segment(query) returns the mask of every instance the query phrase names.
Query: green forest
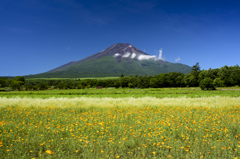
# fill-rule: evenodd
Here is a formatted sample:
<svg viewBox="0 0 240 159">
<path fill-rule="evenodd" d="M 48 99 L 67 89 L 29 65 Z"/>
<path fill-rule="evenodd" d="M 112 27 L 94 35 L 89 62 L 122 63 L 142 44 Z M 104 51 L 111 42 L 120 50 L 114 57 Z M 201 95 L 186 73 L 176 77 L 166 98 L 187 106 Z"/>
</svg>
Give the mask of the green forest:
<svg viewBox="0 0 240 159">
<path fill-rule="evenodd" d="M 232 66 L 226 66 L 216 69 L 200 70 L 199 62 L 195 64 L 192 68 L 191 72 L 186 74 L 177 72 L 163 73 L 158 75 L 152 76 L 137 76 L 139 75 L 131 76 L 124 76 L 122 73 L 119 78 L 113 79 L 68 79 L 62 80 L 64 79 L 43 80 L 45 79 L 34 80 L 26 79 L 22 76 L 17 76 L 11 79 L 6 77 L 0 77 L 0 86 L 1 90 L 34 90 L 57 89 L 77 89 L 94 88 L 98 86 L 105 88 L 111 87 L 120 88 L 126 88 L 124 87 L 133 88 L 156 88 L 179 87 L 199 87 L 203 90 L 213 90 L 217 87 L 221 87 L 240 86 L 240 68 L 238 65 Z"/>
</svg>

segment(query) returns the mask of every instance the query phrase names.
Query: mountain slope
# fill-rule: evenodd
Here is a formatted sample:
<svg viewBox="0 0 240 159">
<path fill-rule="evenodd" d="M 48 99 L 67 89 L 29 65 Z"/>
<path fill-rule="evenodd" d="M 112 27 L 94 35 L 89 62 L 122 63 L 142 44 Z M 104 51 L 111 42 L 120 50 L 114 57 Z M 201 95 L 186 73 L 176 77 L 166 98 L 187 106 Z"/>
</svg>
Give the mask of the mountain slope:
<svg viewBox="0 0 240 159">
<path fill-rule="evenodd" d="M 191 71 L 191 67 L 178 63 L 172 63 L 162 60 L 160 57 L 152 56 L 140 50 L 129 44 L 118 43 L 120 44 L 115 44 L 105 50 L 81 60 L 77 61 L 70 62 L 66 64 L 45 73 L 34 75 L 34 77 L 53 78 L 68 78 L 91 77 L 109 77 L 120 76 L 122 73 L 126 76 L 133 76 L 137 74 L 141 76 L 150 75 L 154 75 L 162 73 L 173 72 L 178 72 L 187 73 Z"/>
<path fill-rule="evenodd" d="M 115 57 L 118 62 L 120 60 L 120 56 L 124 56 L 124 54 L 128 54 L 126 53 L 132 54 L 132 53 L 140 55 L 148 55 L 148 54 L 142 51 L 127 43 L 117 43 L 102 51 L 86 58 L 78 61 L 73 61 L 61 66 L 50 71 L 48 72 L 52 72 L 65 70 L 69 68 L 70 66 L 79 64 L 86 61 L 92 60 L 99 59 L 106 56 L 111 56 Z M 116 57 L 116 53 L 120 55 Z M 127 59 L 126 57 L 125 60 Z"/>
</svg>

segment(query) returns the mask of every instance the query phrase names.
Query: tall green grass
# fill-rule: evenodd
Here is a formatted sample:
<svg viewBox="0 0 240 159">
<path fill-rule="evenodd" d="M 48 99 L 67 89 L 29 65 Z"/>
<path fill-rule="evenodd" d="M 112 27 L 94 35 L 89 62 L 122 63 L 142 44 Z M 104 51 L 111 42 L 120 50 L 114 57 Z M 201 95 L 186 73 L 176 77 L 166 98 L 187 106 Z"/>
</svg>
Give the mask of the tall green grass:
<svg viewBox="0 0 240 159">
<path fill-rule="evenodd" d="M 240 97 L 240 91 L 238 90 L 232 90 L 229 88 L 231 90 L 226 90 L 206 91 L 201 91 L 200 88 L 160 88 L 138 89 L 131 89 L 127 88 L 111 89 L 106 88 L 102 89 L 91 88 L 89 89 L 72 89 L 62 90 L 56 89 L 52 90 L 34 91 L 20 91 L 4 92 L 0 92 L 0 97 L 24 97 L 41 98 L 62 97 L 74 98 L 77 97 L 98 97 L 102 98 L 107 97 L 115 98 L 124 97 L 133 97 L 137 98 L 142 97 L 150 97 L 163 98 L 168 97 L 172 98 L 187 97 L 195 98 L 204 97 L 225 96 L 232 97 Z"/>
</svg>

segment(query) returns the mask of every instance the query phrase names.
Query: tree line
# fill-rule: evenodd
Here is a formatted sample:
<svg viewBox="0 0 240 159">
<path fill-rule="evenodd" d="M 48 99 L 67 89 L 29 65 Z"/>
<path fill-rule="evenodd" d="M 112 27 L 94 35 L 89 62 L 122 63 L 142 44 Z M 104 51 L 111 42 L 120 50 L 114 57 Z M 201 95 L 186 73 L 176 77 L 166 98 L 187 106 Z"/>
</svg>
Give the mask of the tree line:
<svg viewBox="0 0 240 159">
<path fill-rule="evenodd" d="M 78 89 L 93 88 L 99 86 L 105 87 L 126 88 L 124 87 L 133 88 L 152 88 L 175 87 L 200 87 L 204 90 L 213 90 L 217 87 L 224 87 L 240 85 L 240 68 L 238 65 L 232 66 L 226 66 L 216 69 L 200 70 L 199 62 L 195 64 L 192 68 L 191 72 L 186 74 L 177 72 L 163 73 L 158 75 L 152 76 L 140 76 L 136 75 L 132 77 L 133 76 L 125 76 L 122 74 L 120 78 L 116 79 L 88 79 L 80 80 L 82 79 L 70 80 L 47 80 L 35 82 L 28 80 L 21 76 L 17 76 L 13 79 L 4 78 L 0 78 L 0 87 L 9 87 L 14 90 L 42 90 L 51 88 L 66 89 Z"/>
</svg>

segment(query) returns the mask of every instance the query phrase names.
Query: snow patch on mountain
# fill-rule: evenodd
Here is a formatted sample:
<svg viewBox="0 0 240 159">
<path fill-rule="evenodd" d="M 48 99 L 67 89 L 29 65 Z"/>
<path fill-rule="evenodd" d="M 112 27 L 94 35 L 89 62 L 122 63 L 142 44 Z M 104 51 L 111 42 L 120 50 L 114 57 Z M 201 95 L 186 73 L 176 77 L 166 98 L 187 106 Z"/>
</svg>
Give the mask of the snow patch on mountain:
<svg viewBox="0 0 240 159">
<path fill-rule="evenodd" d="M 136 57 L 136 53 L 133 53 L 131 56 L 132 59 Z"/>
<path fill-rule="evenodd" d="M 141 60 L 139 61 L 144 60 L 157 60 L 157 57 L 156 56 L 146 55 L 140 55 L 138 58 L 138 60 Z"/>
<path fill-rule="evenodd" d="M 113 57 L 117 57 L 121 55 L 119 53 L 115 53 Z"/>
<path fill-rule="evenodd" d="M 116 53 L 112 56 L 114 57 L 118 57 L 127 58 L 135 59 L 140 61 L 145 60 L 164 61 L 165 61 L 163 57 L 162 56 L 162 47 L 159 51 L 159 55 L 151 55 L 145 54 L 141 52 L 137 51 L 139 50 L 137 49 L 133 46 L 129 44 L 127 45 L 125 45 L 122 49 L 121 47 L 120 53 Z M 116 46 L 114 45 L 109 49 L 111 49 Z"/>
<path fill-rule="evenodd" d="M 126 58 L 127 58 L 132 54 L 128 52 L 126 53 L 121 57 Z"/>
<path fill-rule="evenodd" d="M 131 49 L 132 47 L 132 45 L 129 45 L 122 50 L 125 51 L 126 49 L 130 47 Z"/>
</svg>

